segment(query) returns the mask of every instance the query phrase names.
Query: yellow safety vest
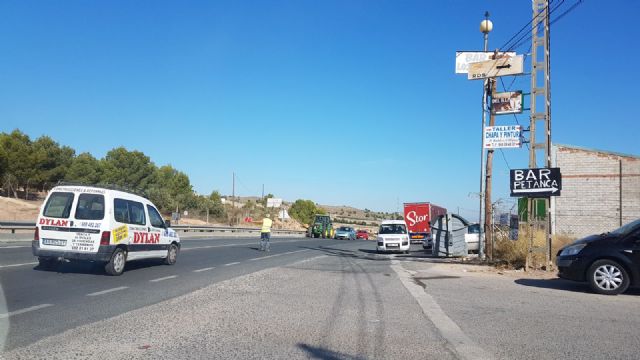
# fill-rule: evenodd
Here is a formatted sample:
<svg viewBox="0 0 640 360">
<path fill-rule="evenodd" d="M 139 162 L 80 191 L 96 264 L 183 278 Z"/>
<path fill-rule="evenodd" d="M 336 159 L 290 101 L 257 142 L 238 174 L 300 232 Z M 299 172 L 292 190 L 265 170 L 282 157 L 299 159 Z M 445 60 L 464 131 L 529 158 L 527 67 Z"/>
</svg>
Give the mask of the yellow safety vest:
<svg viewBox="0 0 640 360">
<path fill-rule="evenodd" d="M 263 223 L 261 231 L 262 233 L 266 233 L 270 232 L 273 221 L 271 219 L 267 218 L 265 218 L 264 220 L 263 218 Z"/>
</svg>

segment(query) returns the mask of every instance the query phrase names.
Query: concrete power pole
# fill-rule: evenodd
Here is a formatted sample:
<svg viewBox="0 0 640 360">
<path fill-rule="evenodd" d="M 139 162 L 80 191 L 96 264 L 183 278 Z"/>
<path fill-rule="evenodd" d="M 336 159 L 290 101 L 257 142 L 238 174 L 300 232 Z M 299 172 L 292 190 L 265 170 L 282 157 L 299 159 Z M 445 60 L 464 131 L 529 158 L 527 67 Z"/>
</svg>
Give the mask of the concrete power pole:
<svg viewBox="0 0 640 360">
<path fill-rule="evenodd" d="M 480 186 L 479 225 L 479 255 L 481 259 L 485 259 L 485 247 L 482 241 L 482 234 L 486 231 L 482 228 L 484 223 L 483 219 L 485 211 L 484 207 L 485 191 L 485 163 L 484 165 L 485 156 L 484 149 L 485 145 L 484 130 L 486 123 L 487 93 L 488 80 L 486 78 L 483 83 L 482 115 L 482 123 L 481 134 L 482 138 L 481 145 L 481 163 Z M 493 25 L 489 18 L 489 12 L 485 11 L 485 20 L 482 21 L 480 25 L 480 30 L 483 34 L 484 46 L 484 52 L 488 52 L 488 34 L 491 32 Z"/>
<path fill-rule="evenodd" d="M 544 152 L 544 166 L 552 167 L 551 150 L 551 112 L 550 71 L 550 39 L 549 0 L 532 0 L 533 10 L 531 66 L 530 129 L 529 168 L 538 168 L 536 154 L 539 150 Z M 551 271 L 553 225 L 552 214 L 555 201 L 552 197 L 543 199 L 547 210 L 546 221 L 542 222 L 546 236 L 545 247 L 539 247 L 534 244 L 534 221 L 538 200 L 528 197 L 528 218 L 529 248 L 525 270 L 530 267 L 532 259 L 532 254 L 536 252 L 544 252 L 546 269 Z M 540 120 L 544 132 L 542 142 L 537 142 L 537 125 Z M 540 96 L 544 99 L 541 103 L 538 102 Z M 542 52 L 543 58 L 539 58 Z"/>
<path fill-rule="evenodd" d="M 487 154 L 485 188 L 485 201 L 484 205 L 485 215 L 485 246 L 486 250 L 485 252 L 489 260 L 493 260 L 493 217 L 492 194 L 492 167 L 494 151 L 493 149 L 488 149 Z M 489 89 L 486 91 L 490 92 L 492 100 L 494 97 L 496 82 L 495 77 L 488 80 L 488 85 Z M 491 111 L 489 125 L 491 127 L 495 126 L 495 115 Z"/>
</svg>

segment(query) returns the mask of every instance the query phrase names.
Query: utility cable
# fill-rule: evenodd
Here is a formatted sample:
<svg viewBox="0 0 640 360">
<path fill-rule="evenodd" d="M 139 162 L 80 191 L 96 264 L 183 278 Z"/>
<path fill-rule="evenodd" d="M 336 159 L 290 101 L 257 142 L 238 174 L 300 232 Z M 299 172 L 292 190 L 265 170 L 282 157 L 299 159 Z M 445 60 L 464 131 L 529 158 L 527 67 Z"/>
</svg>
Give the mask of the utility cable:
<svg viewBox="0 0 640 360">
<path fill-rule="evenodd" d="M 517 41 L 508 48 L 507 52 L 517 49 L 533 37 L 531 33 L 524 33 L 519 37 Z M 554 8 L 550 8 L 551 2 L 547 6 L 546 15 L 537 21 L 533 27 L 535 28 L 539 26 L 546 18 L 551 16 L 555 11 L 563 5 L 566 0 L 561 0 L 559 4 L 557 4 Z M 539 12 L 534 19 L 539 15 L 543 12 Z"/>
<path fill-rule="evenodd" d="M 506 42 L 500 48 L 500 49 L 504 48 L 515 38 L 527 28 L 532 22 L 536 20 L 536 18 L 542 14 L 540 11 L 538 14 L 529 21 L 515 34 Z M 554 0 L 550 0 L 549 5 L 551 5 L 553 1 Z"/>
</svg>

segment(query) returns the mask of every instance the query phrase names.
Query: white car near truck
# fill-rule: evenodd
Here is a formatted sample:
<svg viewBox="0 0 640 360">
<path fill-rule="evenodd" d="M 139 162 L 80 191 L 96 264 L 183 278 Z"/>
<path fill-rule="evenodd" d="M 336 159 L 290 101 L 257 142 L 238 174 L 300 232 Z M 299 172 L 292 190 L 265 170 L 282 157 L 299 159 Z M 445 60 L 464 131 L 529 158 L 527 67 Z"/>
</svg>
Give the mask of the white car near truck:
<svg viewBox="0 0 640 360">
<path fill-rule="evenodd" d="M 402 220 L 383 220 L 380 225 L 377 237 L 377 246 L 376 248 L 377 252 L 389 252 L 389 251 L 409 253 L 410 245 L 408 232 L 406 223 Z"/>
<path fill-rule="evenodd" d="M 33 255 L 37 257 L 41 268 L 50 268 L 62 260 L 89 261 L 103 264 L 106 272 L 111 275 L 122 275 L 127 261 L 153 258 L 164 259 L 164 264 L 175 265 L 180 248 L 180 239 L 176 232 L 167 226 L 154 204 L 146 198 L 130 192 L 97 186 L 78 186 L 66 185 L 54 187 L 49 193 L 41 209 L 37 220 L 32 248 Z"/>
</svg>

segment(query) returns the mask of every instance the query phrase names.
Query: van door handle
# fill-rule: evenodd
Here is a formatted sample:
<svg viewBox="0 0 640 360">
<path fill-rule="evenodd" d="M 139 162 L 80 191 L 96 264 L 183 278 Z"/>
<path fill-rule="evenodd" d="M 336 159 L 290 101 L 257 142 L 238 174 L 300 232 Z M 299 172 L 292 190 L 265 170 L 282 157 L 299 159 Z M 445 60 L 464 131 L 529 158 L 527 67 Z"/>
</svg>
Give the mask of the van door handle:
<svg viewBox="0 0 640 360">
<path fill-rule="evenodd" d="M 150 232 L 150 227 L 146 228 L 149 229 L 146 231 Z"/>
</svg>

